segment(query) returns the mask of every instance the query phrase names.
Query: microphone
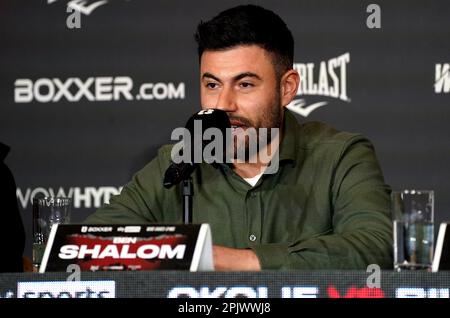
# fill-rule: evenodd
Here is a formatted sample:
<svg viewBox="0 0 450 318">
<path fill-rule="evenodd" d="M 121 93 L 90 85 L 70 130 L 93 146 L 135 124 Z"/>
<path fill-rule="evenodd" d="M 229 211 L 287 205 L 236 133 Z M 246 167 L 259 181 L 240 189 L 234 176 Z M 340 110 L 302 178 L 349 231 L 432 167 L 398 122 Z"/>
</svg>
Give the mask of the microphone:
<svg viewBox="0 0 450 318">
<path fill-rule="evenodd" d="M 223 147 L 222 152 L 223 156 L 222 159 L 224 159 L 227 148 L 227 142 L 230 138 L 225 138 L 226 134 L 230 131 L 231 126 L 230 121 L 226 112 L 218 109 L 205 109 L 196 113 L 190 117 L 185 126 L 185 128 L 189 134 L 190 138 L 190 143 L 183 145 L 182 152 L 187 151 L 190 155 L 190 162 L 185 162 L 175 163 L 172 161 L 165 173 L 163 184 L 165 188 L 169 188 L 188 178 L 194 171 L 199 163 L 194 161 L 194 154 L 200 152 L 203 159 L 203 151 L 206 146 L 211 143 L 211 140 L 204 140 L 203 136 L 205 131 L 211 128 L 215 128 L 219 130 L 223 139 L 222 142 Z"/>
</svg>

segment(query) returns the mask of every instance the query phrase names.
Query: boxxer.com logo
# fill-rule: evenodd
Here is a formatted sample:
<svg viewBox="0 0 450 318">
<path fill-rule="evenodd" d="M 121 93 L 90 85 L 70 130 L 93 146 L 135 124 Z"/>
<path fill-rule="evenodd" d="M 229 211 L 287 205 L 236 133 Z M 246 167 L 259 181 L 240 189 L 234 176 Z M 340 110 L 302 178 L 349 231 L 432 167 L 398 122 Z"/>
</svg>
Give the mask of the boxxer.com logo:
<svg viewBox="0 0 450 318">
<path fill-rule="evenodd" d="M 339 56 L 316 63 L 294 63 L 294 69 L 299 72 L 300 80 L 300 86 L 297 93 L 297 98 L 292 101 L 287 107 L 292 111 L 304 117 L 309 116 L 312 112 L 320 107 L 327 105 L 329 101 L 319 100 L 311 103 L 306 96 L 315 96 L 338 99 L 345 102 L 349 102 L 352 100 L 348 97 L 347 88 L 347 67 L 350 61 L 350 53 L 347 52 Z"/>
<path fill-rule="evenodd" d="M 91 102 L 114 101 L 119 101 L 124 100 L 128 101 L 139 100 L 143 101 L 175 99 L 185 99 L 185 86 L 184 82 L 175 83 L 171 82 L 167 83 L 160 82 L 146 83 L 140 84 L 138 88 L 135 88 L 135 83 L 131 77 L 127 76 L 112 76 L 92 77 L 84 78 L 77 77 L 61 78 L 49 77 L 35 79 L 25 78 L 16 79 L 14 83 L 14 103 L 29 103 L 33 102 L 42 103 L 54 103 L 62 101 L 73 102 L 86 101 Z"/>
</svg>

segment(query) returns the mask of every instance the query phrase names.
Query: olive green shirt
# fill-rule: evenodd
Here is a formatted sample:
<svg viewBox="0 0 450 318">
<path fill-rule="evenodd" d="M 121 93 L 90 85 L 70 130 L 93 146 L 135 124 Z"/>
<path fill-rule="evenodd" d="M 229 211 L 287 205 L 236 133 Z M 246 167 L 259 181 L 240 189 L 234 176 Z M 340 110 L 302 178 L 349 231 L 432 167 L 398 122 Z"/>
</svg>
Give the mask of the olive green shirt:
<svg viewBox="0 0 450 318">
<path fill-rule="evenodd" d="M 226 164 L 214 165 L 200 164 L 193 174 L 194 191 L 193 204 L 193 223 L 210 223 L 214 244 L 237 248 L 252 248 L 259 259 L 262 269 L 365 269 L 370 264 L 377 264 L 383 268 L 392 268 L 392 227 L 389 209 L 389 197 L 390 189 L 385 183 L 371 143 L 360 135 L 340 132 L 323 123 L 311 122 L 300 125 L 290 111 L 285 111 L 284 133 L 279 152 L 279 168 L 277 174 L 264 174 L 253 188 Z M 156 158 L 135 174 L 131 182 L 124 187 L 120 195 L 112 197 L 111 202 L 98 210 L 87 219 L 86 223 L 182 223 L 182 199 L 179 186 L 166 189 L 162 184 L 165 171 L 170 164 L 172 145 L 161 147 Z"/>
</svg>

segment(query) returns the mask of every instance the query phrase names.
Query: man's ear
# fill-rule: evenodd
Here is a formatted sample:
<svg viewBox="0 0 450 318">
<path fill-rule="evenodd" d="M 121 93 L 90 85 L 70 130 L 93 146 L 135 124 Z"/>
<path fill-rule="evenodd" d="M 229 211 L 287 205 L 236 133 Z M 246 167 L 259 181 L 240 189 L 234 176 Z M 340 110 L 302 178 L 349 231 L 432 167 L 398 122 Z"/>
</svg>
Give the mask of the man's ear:
<svg viewBox="0 0 450 318">
<path fill-rule="evenodd" d="M 300 83 L 300 79 L 299 75 L 297 71 L 293 69 L 291 69 L 284 74 L 281 79 L 280 92 L 281 104 L 284 108 L 286 106 L 293 100 L 297 93 L 298 88 Z"/>
</svg>

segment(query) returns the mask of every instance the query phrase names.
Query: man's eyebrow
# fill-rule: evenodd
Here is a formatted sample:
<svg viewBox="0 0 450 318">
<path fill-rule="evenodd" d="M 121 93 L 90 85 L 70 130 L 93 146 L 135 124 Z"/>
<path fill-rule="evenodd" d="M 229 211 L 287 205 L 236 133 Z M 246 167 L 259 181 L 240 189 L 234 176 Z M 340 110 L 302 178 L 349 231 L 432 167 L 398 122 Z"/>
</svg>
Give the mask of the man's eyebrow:
<svg viewBox="0 0 450 318">
<path fill-rule="evenodd" d="M 233 80 L 236 81 L 247 77 L 251 77 L 261 80 L 261 77 L 258 75 L 254 73 L 250 72 L 243 72 L 245 73 L 241 73 L 233 77 Z M 206 78 L 210 78 L 215 80 L 219 82 L 222 82 L 219 78 L 208 72 L 206 72 L 202 75 L 202 79 Z"/>
<path fill-rule="evenodd" d="M 219 78 L 208 72 L 206 72 L 202 75 L 202 79 L 209 78 L 211 78 L 219 82 L 221 82 L 221 80 Z"/>
<path fill-rule="evenodd" d="M 246 77 L 251 77 L 255 78 L 259 80 L 261 80 L 261 77 L 258 75 L 254 73 L 250 72 L 245 72 L 243 73 L 242 73 L 238 75 L 233 78 L 236 82 L 237 81 Z"/>
</svg>

